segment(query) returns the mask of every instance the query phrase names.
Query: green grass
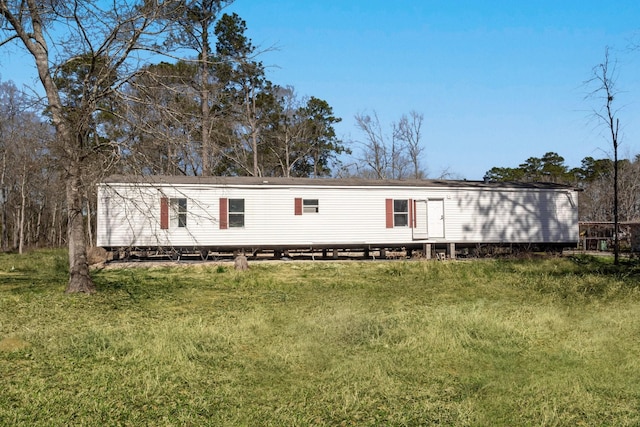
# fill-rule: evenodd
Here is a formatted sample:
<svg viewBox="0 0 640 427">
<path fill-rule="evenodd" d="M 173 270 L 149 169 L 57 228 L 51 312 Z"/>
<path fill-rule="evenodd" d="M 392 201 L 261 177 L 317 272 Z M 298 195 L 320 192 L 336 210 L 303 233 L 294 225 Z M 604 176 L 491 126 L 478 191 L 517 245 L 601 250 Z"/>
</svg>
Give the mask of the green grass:
<svg viewBox="0 0 640 427">
<path fill-rule="evenodd" d="M 48 426 L 57 425 L 152 425 L 157 426 L 224 425 L 276 426 L 289 425 L 398 425 L 515 426 L 640 425 L 640 273 L 633 264 L 618 268 L 594 259 L 499 260 L 460 262 L 323 262 L 255 263 L 243 274 L 226 265 L 95 270 L 96 295 L 65 295 L 66 261 L 63 251 L 39 251 L 22 256 L 0 254 L 0 425 Z"/>
</svg>

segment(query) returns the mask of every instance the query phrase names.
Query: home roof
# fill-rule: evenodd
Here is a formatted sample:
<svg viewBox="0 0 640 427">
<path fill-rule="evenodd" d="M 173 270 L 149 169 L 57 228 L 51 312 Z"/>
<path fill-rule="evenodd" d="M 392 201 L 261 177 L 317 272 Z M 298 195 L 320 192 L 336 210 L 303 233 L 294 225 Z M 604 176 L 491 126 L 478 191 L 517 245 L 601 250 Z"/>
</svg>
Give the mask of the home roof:
<svg viewBox="0 0 640 427">
<path fill-rule="evenodd" d="M 254 186 L 258 185 L 281 186 L 339 186 L 343 187 L 370 186 L 378 186 L 456 188 L 471 187 L 475 188 L 552 189 L 577 189 L 573 187 L 561 184 L 545 182 L 487 182 L 483 181 L 414 179 L 400 180 L 375 180 L 355 178 L 298 178 L 272 177 L 224 176 L 174 176 L 152 175 L 113 175 L 103 180 L 102 184 L 117 184 L 182 185 L 243 185 Z"/>
</svg>

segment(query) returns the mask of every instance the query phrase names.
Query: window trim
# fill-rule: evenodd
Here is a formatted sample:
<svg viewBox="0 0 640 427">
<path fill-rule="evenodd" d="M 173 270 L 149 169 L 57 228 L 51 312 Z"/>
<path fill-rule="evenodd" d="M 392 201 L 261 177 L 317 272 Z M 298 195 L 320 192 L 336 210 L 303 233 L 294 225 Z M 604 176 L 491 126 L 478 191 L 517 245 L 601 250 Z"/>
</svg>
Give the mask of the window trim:
<svg viewBox="0 0 640 427">
<path fill-rule="evenodd" d="M 409 227 L 410 222 L 409 217 L 410 207 L 410 203 L 409 199 L 393 199 L 393 223 L 394 227 Z M 405 210 L 399 210 L 398 206 L 399 202 L 403 202 L 406 206 Z M 399 224 L 399 218 L 403 218 L 402 224 Z"/>
<path fill-rule="evenodd" d="M 233 198 L 235 199 L 228 198 L 228 207 L 227 212 L 228 216 L 227 223 L 229 228 L 245 228 L 245 216 L 246 212 L 245 199 L 243 198 Z M 233 202 L 241 202 L 241 210 L 236 210 L 237 206 L 231 206 L 236 203 Z M 240 223 L 232 219 L 241 219 Z"/>
<path fill-rule="evenodd" d="M 312 214 L 319 213 L 319 199 L 303 199 L 302 202 L 302 210 L 303 214 Z"/>
<path fill-rule="evenodd" d="M 188 202 L 186 197 L 176 197 L 174 198 L 169 198 L 168 201 L 169 224 L 171 229 L 178 228 L 187 228 Z"/>
<path fill-rule="evenodd" d="M 298 216 L 305 214 L 319 214 L 319 198 L 312 199 L 294 198 L 294 215 Z"/>
</svg>

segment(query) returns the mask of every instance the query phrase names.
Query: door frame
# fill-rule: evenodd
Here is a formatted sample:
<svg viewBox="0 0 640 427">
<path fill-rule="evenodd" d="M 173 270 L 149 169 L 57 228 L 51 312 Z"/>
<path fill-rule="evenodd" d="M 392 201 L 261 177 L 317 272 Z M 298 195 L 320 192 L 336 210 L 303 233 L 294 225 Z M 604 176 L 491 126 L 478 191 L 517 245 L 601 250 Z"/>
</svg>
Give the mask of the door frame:
<svg viewBox="0 0 640 427">
<path fill-rule="evenodd" d="M 446 236 L 445 217 L 445 209 L 444 198 L 427 198 L 423 199 L 413 199 L 413 206 L 414 224 L 412 236 L 413 240 L 440 239 L 444 239 Z M 430 203 L 437 203 L 441 208 L 441 220 L 435 220 L 440 224 L 436 233 L 429 228 L 429 214 L 430 210 L 429 207 Z"/>
</svg>

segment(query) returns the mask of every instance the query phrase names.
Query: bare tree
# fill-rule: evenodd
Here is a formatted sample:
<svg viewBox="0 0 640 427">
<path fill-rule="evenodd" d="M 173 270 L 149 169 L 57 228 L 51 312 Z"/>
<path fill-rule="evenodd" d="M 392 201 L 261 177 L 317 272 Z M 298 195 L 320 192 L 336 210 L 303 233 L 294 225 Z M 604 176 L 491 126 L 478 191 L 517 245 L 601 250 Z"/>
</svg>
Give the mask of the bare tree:
<svg viewBox="0 0 640 427">
<path fill-rule="evenodd" d="M 424 116 L 414 111 L 410 111 L 409 116 L 403 115 L 397 124 L 394 124 L 394 134 L 396 138 L 404 143 L 405 149 L 413 170 L 412 177 L 417 179 L 424 178 L 425 174 L 421 166 L 420 158 L 424 150 L 422 143 L 422 127 Z"/>
<path fill-rule="evenodd" d="M 27 247 L 41 244 L 56 245 L 57 239 L 53 228 L 50 233 L 46 233 L 44 225 L 59 214 L 56 210 L 62 200 L 57 183 L 57 173 L 50 165 L 48 151 L 52 141 L 53 129 L 39 111 L 34 110 L 29 98 L 11 82 L 1 82 L 0 87 L 0 161 L 0 208 L 1 246 L 2 250 L 17 249 L 21 254 Z M 9 236 L 12 236 L 13 245 L 9 244 Z"/>
<path fill-rule="evenodd" d="M 588 96 L 592 98 L 596 98 L 602 102 L 601 106 L 593 110 L 593 116 L 598 122 L 606 128 L 613 152 L 613 207 L 614 229 L 614 261 L 615 265 L 619 265 L 619 254 L 620 250 L 618 230 L 619 218 L 619 185 L 618 178 L 619 170 L 618 157 L 620 124 L 617 115 L 618 111 L 614 106 L 614 100 L 618 93 L 615 88 L 616 78 L 616 71 L 615 62 L 612 64 L 609 53 L 609 48 L 606 47 L 604 61 L 593 68 L 593 77 L 586 83 L 597 87 Z"/>
<path fill-rule="evenodd" d="M 48 138 L 48 126 L 33 116 L 23 124 L 22 132 L 15 141 L 16 143 L 12 150 L 12 161 L 15 169 L 16 191 L 19 196 L 19 210 L 17 228 L 18 242 L 17 247 L 20 254 L 24 253 L 25 245 L 28 239 L 27 230 L 31 223 L 26 216 L 38 210 L 36 206 L 41 198 L 36 196 L 41 183 L 39 179 L 35 179 L 43 169 L 42 161 L 44 158 L 43 151 L 47 149 L 45 144 Z"/>
<path fill-rule="evenodd" d="M 290 177 L 297 164 L 302 161 L 312 148 L 311 144 L 305 144 L 306 140 L 306 129 L 301 122 L 298 114 L 301 107 L 299 98 L 297 98 L 293 87 L 277 88 L 276 89 L 281 111 L 274 115 L 275 121 L 271 128 L 269 136 L 273 142 L 268 145 L 275 163 L 277 163 L 280 174 L 286 177 Z M 305 146 L 303 150 L 298 149 L 301 146 Z"/>
<path fill-rule="evenodd" d="M 90 276 L 87 258 L 85 222 L 83 218 L 83 170 L 104 148 L 99 140 L 90 140 L 94 116 L 101 107 L 101 102 L 110 97 L 134 72 L 140 56 L 133 54 L 156 42 L 157 37 L 163 29 L 155 26 L 165 3 L 159 2 L 114 0 L 108 4 L 75 0 L 65 2 L 28 0 L 0 0 L 0 13 L 6 38 L 0 45 L 17 42 L 30 54 L 46 97 L 45 103 L 56 132 L 56 144 L 51 148 L 59 167 L 63 170 L 66 187 L 66 197 L 70 278 L 66 292 L 95 292 L 95 286 Z M 61 90 L 55 78 L 57 70 L 70 62 L 81 60 L 84 69 L 76 92 Z"/>
<path fill-rule="evenodd" d="M 277 105 L 265 136 L 268 140 L 267 146 L 271 154 L 265 166 L 265 172 L 270 172 L 274 175 L 306 177 L 312 176 L 316 177 L 329 175 L 331 171 L 331 164 L 339 154 L 347 151 L 335 134 L 334 124 L 340 122 L 340 118 L 334 117 L 332 109 L 326 101 L 315 97 L 299 99 L 296 95 L 294 89 L 290 87 L 275 87 Z"/>
<path fill-rule="evenodd" d="M 388 174 L 391 161 L 390 161 L 386 139 L 382 131 L 382 128 L 377 113 L 374 112 L 373 117 L 367 115 L 359 114 L 355 115 L 356 125 L 365 135 L 365 141 L 362 142 L 362 154 L 360 159 L 371 171 L 376 179 L 386 179 L 391 178 Z"/>
<path fill-rule="evenodd" d="M 378 115 L 374 112 L 373 116 L 359 114 L 355 116 L 356 127 L 364 133 L 365 138 L 361 145 L 359 161 L 364 163 L 365 169 L 358 174 L 375 179 L 402 179 L 410 177 L 421 178 L 425 175 L 420 166 L 420 156 L 424 150 L 421 144 L 421 130 L 423 119 L 422 115 L 412 111 L 409 116 L 403 115 L 398 123 L 393 124 L 393 130 L 391 138 L 387 137 L 383 131 Z"/>
</svg>

